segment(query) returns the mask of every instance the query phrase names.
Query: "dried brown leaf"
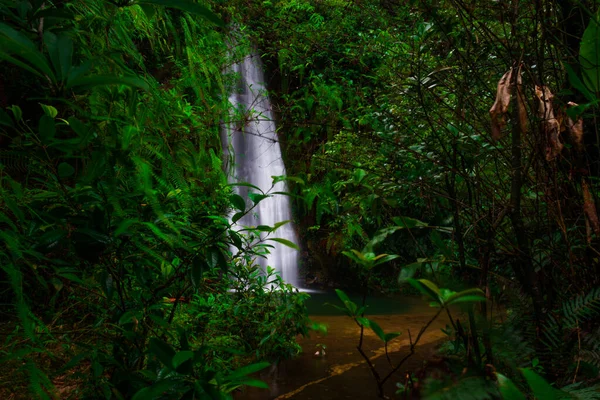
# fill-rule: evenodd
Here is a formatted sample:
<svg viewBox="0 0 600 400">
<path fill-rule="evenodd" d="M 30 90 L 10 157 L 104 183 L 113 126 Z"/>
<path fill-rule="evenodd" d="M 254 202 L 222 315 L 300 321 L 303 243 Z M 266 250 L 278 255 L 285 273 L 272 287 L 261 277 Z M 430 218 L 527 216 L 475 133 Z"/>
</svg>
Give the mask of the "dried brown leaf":
<svg viewBox="0 0 600 400">
<path fill-rule="evenodd" d="M 582 184 L 583 198 L 584 203 L 583 207 L 585 215 L 596 235 L 600 235 L 600 221 L 599 221 L 595 204 L 593 197 L 589 189 L 589 185 L 585 179 L 582 179 L 581 186 Z"/>
<path fill-rule="evenodd" d="M 498 82 L 497 89 L 496 99 L 490 110 L 492 125 L 492 138 L 495 140 L 499 140 L 502 135 L 502 129 L 506 126 L 505 114 L 507 113 L 511 98 L 512 89 L 511 84 L 513 70 L 512 68 L 507 72 L 506 72 Z"/>
<path fill-rule="evenodd" d="M 566 123 L 566 128 L 569 135 L 573 144 L 575 149 L 580 153 L 584 151 L 583 138 L 583 120 L 581 116 L 575 123 L 571 118 L 567 118 Z M 568 102 L 569 107 L 577 106 L 577 104 L 573 102 Z"/>
<path fill-rule="evenodd" d="M 552 100 L 554 96 L 546 86 L 535 86 L 535 93 L 538 100 L 538 116 L 541 121 L 542 134 L 544 135 L 546 148 L 546 160 L 550 161 L 560 154 L 563 148 L 563 144 L 561 142 L 559 137 L 560 133 L 560 125 L 554 114 Z"/>
<path fill-rule="evenodd" d="M 526 133 L 528 128 L 528 120 L 524 94 L 523 93 L 522 82 L 521 67 L 518 68 L 516 80 L 517 92 L 517 101 L 518 107 L 517 114 L 518 112 L 519 123 L 520 129 L 522 134 Z"/>
</svg>

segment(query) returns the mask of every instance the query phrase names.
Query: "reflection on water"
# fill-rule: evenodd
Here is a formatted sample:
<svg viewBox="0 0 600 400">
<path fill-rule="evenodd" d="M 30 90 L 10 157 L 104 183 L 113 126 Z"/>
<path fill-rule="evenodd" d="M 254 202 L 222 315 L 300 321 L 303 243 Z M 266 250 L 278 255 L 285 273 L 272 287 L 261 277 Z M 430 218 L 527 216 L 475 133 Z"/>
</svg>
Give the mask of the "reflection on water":
<svg viewBox="0 0 600 400">
<path fill-rule="evenodd" d="M 366 365 L 356 350 L 361 329 L 349 317 L 343 316 L 342 312 L 323 303 L 341 304 L 334 293 L 313 294 L 307 304 L 312 320 L 328 325 L 328 335 L 313 333 L 307 338 L 297 338 L 304 352 L 294 359 L 285 361 L 262 372 L 258 377 L 269 384 L 270 390 L 250 388 L 235 395 L 235 399 L 261 400 L 282 399 L 307 400 L 362 399 L 376 399 L 375 390 L 375 383 Z M 407 353 L 408 329 L 414 338 L 419 330 L 434 315 L 436 310 L 429 307 L 420 298 L 402 297 L 393 298 L 367 298 L 369 306 L 367 316 L 377 322 L 385 332 L 403 332 L 401 336 L 390 343 L 389 349 L 393 363 Z M 446 336 L 439 330 L 447 325 L 447 316 L 434 322 L 422 338 L 416 354 L 406 366 L 406 370 L 413 370 L 420 367 L 424 358 L 433 353 L 435 343 Z M 373 360 L 376 366 L 383 374 L 390 370 L 382 342 L 369 329 L 366 333 L 363 348 Z M 404 375 L 400 374 L 397 379 L 390 379 L 388 393 L 393 395 L 395 384 Z M 326 345 L 326 353 L 324 357 L 315 355 L 319 345 Z M 349 296 L 354 301 L 360 304 L 360 297 Z"/>
</svg>

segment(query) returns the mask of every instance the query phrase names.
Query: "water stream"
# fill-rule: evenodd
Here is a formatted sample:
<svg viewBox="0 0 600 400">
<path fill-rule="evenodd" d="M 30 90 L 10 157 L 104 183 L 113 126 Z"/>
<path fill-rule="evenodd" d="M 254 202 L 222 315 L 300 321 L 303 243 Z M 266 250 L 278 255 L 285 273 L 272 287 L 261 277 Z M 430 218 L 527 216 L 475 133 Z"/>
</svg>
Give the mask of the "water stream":
<svg viewBox="0 0 600 400">
<path fill-rule="evenodd" d="M 228 159 L 233 159 L 230 179 L 234 182 L 246 182 L 256 186 L 265 192 L 288 192 L 287 185 L 283 181 L 272 185 L 273 176 L 281 176 L 286 174 L 285 166 L 283 161 L 271 104 L 266 90 L 262 61 L 254 52 L 232 67 L 232 71 L 240 75 L 237 89 L 230 95 L 229 100 L 237 109 L 242 111 L 243 120 L 234 117 L 225 130 L 227 146 L 225 152 Z M 273 225 L 279 222 L 292 220 L 289 196 L 276 194 L 261 201 L 256 208 L 236 222 L 240 225 L 245 226 Z M 264 270 L 268 266 L 275 268 L 286 282 L 298 287 L 297 255 L 295 250 L 276 242 L 270 241 L 275 247 L 268 256 L 257 260 Z M 298 240 L 292 222 L 280 227 L 268 237 L 285 239 L 297 244 Z M 248 209 L 252 205 L 247 193 L 257 190 L 239 185 L 236 190 L 246 200 Z"/>
</svg>

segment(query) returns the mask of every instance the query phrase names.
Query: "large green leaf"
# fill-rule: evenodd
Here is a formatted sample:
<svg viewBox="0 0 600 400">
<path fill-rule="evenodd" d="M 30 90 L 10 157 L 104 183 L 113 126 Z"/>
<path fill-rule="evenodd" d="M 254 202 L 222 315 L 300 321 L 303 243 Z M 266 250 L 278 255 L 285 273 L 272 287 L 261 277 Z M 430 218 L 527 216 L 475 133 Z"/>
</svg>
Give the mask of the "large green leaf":
<svg viewBox="0 0 600 400">
<path fill-rule="evenodd" d="M 539 375 L 530 369 L 526 368 L 522 368 L 521 372 L 532 390 L 535 397 L 539 400 L 556 400 L 566 398 L 570 397 L 569 396 L 557 389 L 553 387 L 547 382 Z"/>
<path fill-rule="evenodd" d="M 14 64 L 30 71 L 41 77 L 48 77 L 52 82 L 56 82 L 56 77 L 45 56 L 36 48 L 35 44 L 24 35 L 5 24 L 0 23 L 0 59 L 4 59 Z"/>
<path fill-rule="evenodd" d="M 500 392 L 504 400 L 526 400 L 526 398 L 511 380 L 505 376 L 501 374 L 497 373 L 496 375 L 498 379 L 498 383 Z"/>
<path fill-rule="evenodd" d="M 63 33 L 56 34 L 47 31 L 44 35 L 44 41 L 48 49 L 49 55 L 58 79 L 60 81 L 64 81 L 69 75 L 70 70 L 72 66 L 73 50 L 73 41 L 70 37 Z"/>
<path fill-rule="evenodd" d="M 593 92 L 598 93 L 600 92 L 600 27 L 598 21 L 598 14 L 594 17 L 590 18 L 590 22 L 583 35 L 580 46 L 579 58 L 582 71 L 583 81 L 587 88 Z"/>
<path fill-rule="evenodd" d="M 230 200 L 232 204 L 235 208 L 241 212 L 244 212 L 246 208 L 246 205 L 244 200 L 240 195 L 236 194 L 232 194 L 230 197 Z"/>
<path fill-rule="evenodd" d="M 173 363 L 174 368 L 177 368 L 185 362 L 194 358 L 194 351 L 185 350 L 187 351 L 181 351 L 175 354 L 175 355 L 172 360 L 172 365 Z"/>
<path fill-rule="evenodd" d="M 565 68 L 568 75 L 569 81 L 574 88 L 578 90 L 590 101 L 596 100 L 595 96 L 594 96 L 577 75 L 573 69 L 569 64 L 565 64 Z"/>
<path fill-rule="evenodd" d="M 167 379 L 155 383 L 151 386 L 143 388 L 136 392 L 130 400 L 151 400 L 157 398 L 170 389 L 174 388 L 178 383 L 178 381 L 173 379 Z"/>
<path fill-rule="evenodd" d="M 202 5 L 193 2 L 189 0 L 140 0 L 137 2 L 141 5 L 146 4 L 151 4 L 174 8 L 184 11 L 192 13 L 198 15 L 215 24 L 215 25 L 223 27 L 225 25 L 223 21 L 214 13 L 206 7 Z"/>
<path fill-rule="evenodd" d="M 151 338 L 149 341 L 148 349 L 150 353 L 154 354 L 157 358 L 160 361 L 166 366 L 171 369 L 173 369 L 172 361 L 176 353 L 174 349 L 170 345 L 163 341 L 157 338 Z"/>
</svg>

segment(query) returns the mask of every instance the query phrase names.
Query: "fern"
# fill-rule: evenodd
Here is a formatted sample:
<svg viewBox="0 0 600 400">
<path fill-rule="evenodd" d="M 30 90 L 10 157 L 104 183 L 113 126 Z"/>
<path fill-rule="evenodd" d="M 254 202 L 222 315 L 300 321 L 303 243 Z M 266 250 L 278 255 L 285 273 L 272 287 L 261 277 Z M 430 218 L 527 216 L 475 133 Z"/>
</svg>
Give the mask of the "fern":
<svg viewBox="0 0 600 400">
<path fill-rule="evenodd" d="M 580 382 L 566 386 L 561 389 L 566 392 L 575 399 L 582 400 L 595 400 L 600 399 L 600 385 L 596 385 L 591 387 L 582 387 L 583 383 Z"/>
<path fill-rule="evenodd" d="M 600 287 L 591 290 L 586 296 L 581 295 L 571 300 L 564 303 L 562 310 L 566 328 L 573 328 L 579 325 L 583 321 L 598 317 L 600 316 Z"/>
</svg>

